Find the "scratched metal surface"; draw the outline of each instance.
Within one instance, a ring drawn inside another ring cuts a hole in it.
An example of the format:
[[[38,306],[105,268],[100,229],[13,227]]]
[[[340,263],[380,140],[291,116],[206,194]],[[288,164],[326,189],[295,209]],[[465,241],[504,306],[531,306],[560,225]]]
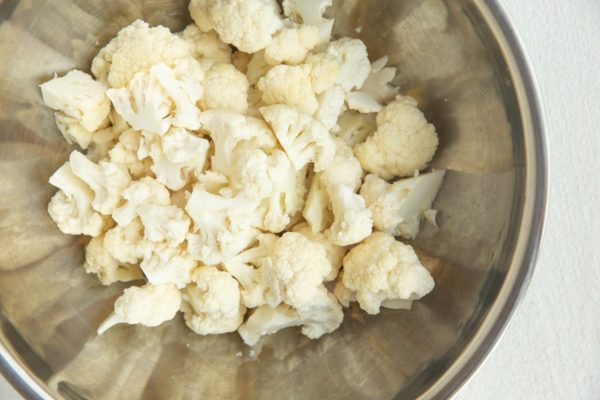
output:
[[[400,71],[396,83],[415,98],[439,130],[441,145],[432,166],[450,170],[435,206],[439,209],[440,231],[425,227],[414,243],[437,282],[436,290],[408,311],[385,310],[374,318],[351,308],[340,330],[317,341],[310,341],[291,330],[266,338],[252,357],[236,334],[212,337],[197,337],[176,320],[157,328],[120,326],[97,338],[94,329],[110,311],[111,302],[124,286],[105,287],[82,270],[82,240],[60,234],[46,214],[46,205],[53,191],[46,181],[71,151],[54,126],[51,113],[42,106],[37,84],[74,67],[87,70],[92,57],[122,27],[138,18],[179,30],[188,22],[186,1],[0,0],[0,336],[4,369],[10,362],[16,369],[10,378],[20,383],[28,396],[74,399],[210,399],[351,399],[435,397],[449,393],[486,352],[473,347],[473,343],[483,339],[527,274],[528,268],[526,248],[533,200],[539,197],[532,148],[538,145],[532,135],[533,124],[524,113],[526,97],[516,70],[508,67],[505,44],[495,40],[498,30],[486,22],[490,17],[486,2],[462,0],[337,0],[333,8],[336,34],[360,37],[367,43],[372,60],[387,53]],[[462,359],[470,351],[480,351],[479,358]]]

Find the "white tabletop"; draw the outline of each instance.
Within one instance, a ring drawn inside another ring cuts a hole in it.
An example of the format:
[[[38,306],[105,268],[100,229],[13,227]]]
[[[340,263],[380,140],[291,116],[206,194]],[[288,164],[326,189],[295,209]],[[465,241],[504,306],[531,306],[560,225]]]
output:
[[[600,207],[595,205],[600,197],[600,135],[600,0],[501,0],[522,36],[536,72],[545,105],[551,161],[551,193],[546,233],[536,271],[529,290],[506,333],[488,360],[456,396],[456,400],[552,400],[556,399],[587,400],[600,398],[600,251],[594,249],[600,235]],[[0,377],[0,399],[17,400],[21,398]]]

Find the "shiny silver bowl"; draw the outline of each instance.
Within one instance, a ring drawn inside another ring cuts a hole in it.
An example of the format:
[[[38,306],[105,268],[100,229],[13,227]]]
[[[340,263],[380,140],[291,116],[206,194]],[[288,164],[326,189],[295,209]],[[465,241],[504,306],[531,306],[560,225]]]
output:
[[[105,287],[82,270],[82,240],[62,235],[47,216],[46,205],[53,191],[46,179],[66,159],[69,148],[55,128],[51,113],[42,106],[37,85],[57,73],[76,67],[87,69],[94,54],[121,28],[138,17],[179,30],[188,22],[186,1],[3,0],[0,4],[0,367],[7,378],[28,398],[105,399],[304,399],[445,398],[452,394],[483,360],[503,330],[530,278],[542,229],[546,195],[546,157],[540,107],[531,73],[519,42],[497,0],[342,0],[335,1],[336,33],[363,38],[373,59],[387,54],[400,71],[396,83],[415,98],[438,129],[442,143],[432,166],[449,170],[435,206],[439,211],[440,231],[426,226],[413,243],[438,284],[433,292],[410,310],[386,310],[372,317],[351,308],[340,330],[313,342],[290,330],[267,338],[251,353],[236,335],[196,337],[178,319],[155,329],[122,325],[97,338],[94,332],[110,311],[111,302],[124,286]]]

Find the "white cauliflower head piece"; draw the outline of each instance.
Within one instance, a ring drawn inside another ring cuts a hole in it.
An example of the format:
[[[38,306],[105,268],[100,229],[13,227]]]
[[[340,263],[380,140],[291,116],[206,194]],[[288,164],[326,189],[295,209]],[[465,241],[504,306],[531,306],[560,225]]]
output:
[[[62,232],[67,234],[76,235],[83,234],[95,237],[101,234],[105,226],[105,222],[101,215],[92,209],[92,203],[94,199],[94,193],[87,184],[75,175],[72,170],[69,162],[67,162],[56,171],[49,179],[50,184],[60,189],[52,198],[48,206],[48,211],[50,216]]]
[[[308,114],[313,114],[317,109],[319,104],[315,94],[312,88],[311,73],[311,68],[306,65],[291,66],[289,65],[277,65],[269,70],[258,82],[257,88],[262,91],[262,100],[267,104],[286,104],[296,108],[302,112]]]
[[[284,63],[293,65],[302,63],[311,49],[318,45],[320,40],[318,27],[307,25],[298,25],[292,24],[285,27],[275,34],[270,44],[265,47],[265,60],[271,65],[276,65]]]
[[[323,15],[327,8],[332,5],[332,0],[283,0],[283,8],[284,14],[288,17],[293,18],[296,22],[311,26],[317,27],[319,31],[319,39],[320,43],[329,42],[334,22],[334,20],[324,18]]]
[[[71,117],[60,111],[54,113],[55,122],[59,130],[65,139],[70,144],[75,143],[85,150],[92,142],[94,133],[85,129],[76,118]]]
[[[241,301],[241,296],[238,282],[227,272],[220,271],[214,267],[201,267],[194,272],[192,284],[187,286],[183,291],[183,308],[185,321],[188,327],[196,333],[202,335],[227,333],[236,331],[243,321],[246,308]]]
[[[122,323],[131,324],[139,324],[149,327],[153,327],[158,326],[164,322],[173,319],[179,310],[181,305],[181,294],[175,285],[170,284],[162,285],[147,285],[140,287],[131,287],[126,289],[120,297],[115,301],[113,313],[99,326],[98,331],[99,335],[115,325]]]
[[[316,171],[324,170],[333,160],[335,153],[335,144],[326,127],[321,123],[310,116],[286,105],[274,105],[260,108],[260,112],[272,128],[279,142],[289,158],[292,164],[297,171],[301,170],[307,163],[314,162]]]
[[[84,269],[88,273],[96,274],[103,285],[109,285],[118,281],[126,282],[144,278],[139,268],[136,264],[123,263],[115,259],[108,250],[105,245],[106,241],[105,236],[99,236],[91,239],[86,247]]]
[[[307,223],[302,223],[294,226],[293,231],[300,233],[312,241],[319,243],[325,248],[328,258],[332,266],[330,274],[325,277],[324,281],[331,281],[335,280],[342,266],[343,259],[348,250],[346,247],[336,245],[327,239],[324,233],[319,232],[315,233]]]
[[[181,32],[180,36],[189,46],[191,55],[198,60],[207,59],[212,59],[220,63],[231,63],[232,51],[230,46],[222,41],[214,31],[208,32],[204,32],[195,24],[190,24]]]
[[[159,205],[170,205],[170,193],[164,186],[151,177],[145,177],[137,181],[133,182],[122,192],[122,196],[126,203],[113,211],[112,218],[120,225],[128,225],[134,218],[138,216],[138,208],[144,205],[150,204]]]
[[[137,207],[137,212],[144,227],[144,232],[146,239],[155,242],[159,242],[166,241],[171,247],[175,247],[181,244],[186,238],[190,225],[190,220],[183,210],[173,205],[162,205],[144,204]]]
[[[105,94],[108,88],[103,84],[92,79],[90,75],[77,70],[73,70],[62,77],[56,77],[40,86],[42,94],[43,101],[46,106],[54,110],[63,112],[67,116],[73,118],[88,132],[93,132],[108,125],[108,119],[110,111],[110,103]]]
[[[133,178],[140,178],[149,174],[150,168],[150,159],[139,160],[138,156],[138,152],[142,138],[141,132],[131,129],[127,129],[119,135],[119,140],[108,152],[109,161],[126,167]]]
[[[366,206],[364,198],[356,193],[347,185],[330,185],[327,189],[331,201],[332,209],[334,216],[334,221],[330,228],[326,233],[328,238],[333,243],[340,246],[347,246],[357,243],[361,241],[372,233],[373,223],[371,212]]]
[[[359,161],[354,155],[351,147],[343,140],[336,137],[334,140],[336,148],[333,162],[328,165],[325,169],[317,174],[323,185],[326,188],[330,186],[339,184],[348,186],[355,192],[361,187],[363,171]]]
[[[200,104],[203,110],[227,110],[239,113],[245,113],[248,108],[248,93],[249,85],[247,77],[230,64],[222,63],[217,63],[206,71],[203,86],[204,94]]]
[[[389,58],[385,56],[371,64],[371,71],[361,88],[357,91],[348,93],[348,105],[350,109],[358,110],[362,113],[366,113],[377,112],[381,110],[382,105],[392,100],[399,93],[399,88],[393,86],[389,83],[396,77],[396,68],[390,67],[385,67]]]
[[[420,262],[412,247],[397,241],[394,237],[382,232],[374,233],[362,243],[355,247],[344,257],[344,264],[343,286],[356,293],[356,298],[361,308],[370,314],[378,314],[382,303],[386,300],[417,300],[429,293],[434,288],[434,281],[430,274]]]
[[[192,281],[193,272],[198,265],[197,261],[179,247],[170,247],[165,242],[157,245],[153,246],[152,251],[147,253],[139,265],[148,282],[154,285],[167,284],[175,284],[177,288],[182,289]]]
[[[338,129],[337,124],[338,119],[344,108],[345,96],[344,90],[340,86],[336,85],[322,93],[318,97],[319,106],[315,113],[315,118],[322,122],[330,131]]]
[[[425,168],[434,155],[438,145],[438,137],[434,126],[426,121],[424,114],[417,108],[417,102],[409,97],[398,96],[395,100],[380,111],[377,116],[377,131],[363,143],[354,147],[355,153],[364,169],[387,180],[397,176],[401,177],[412,176],[415,172]]]
[[[401,236],[406,239],[414,239],[419,230],[420,222],[426,211],[430,210],[433,202],[443,181],[446,171],[437,171],[430,173],[422,174],[413,178],[403,179],[391,184],[371,174],[366,177],[360,193],[365,199],[367,206],[372,212],[374,225],[377,230],[396,236]]]
[[[320,178],[319,174],[314,174],[304,206],[303,212],[302,214],[310,227],[312,232],[322,232],[331,225],[333,221],[333,217],[330,210],[330,200],[326,188]]]
[[[135,218],[128,225],[117,225],[106,232],[104,236],[104,246],[106,250],[114,259],[123,264],[136,264],[147,255],[151,253],[154,244],[144,237],[144,228],[139,218]]]

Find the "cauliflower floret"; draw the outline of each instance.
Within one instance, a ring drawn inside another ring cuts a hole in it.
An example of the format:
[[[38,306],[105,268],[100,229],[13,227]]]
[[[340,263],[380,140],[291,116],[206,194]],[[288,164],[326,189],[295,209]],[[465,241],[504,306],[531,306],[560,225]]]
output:
[[[331,274],[332,267],[325,249],[321,244],[312,241],[303,235],[295,232],[287,232],[275,243],[271,257],[266,258],[262,267],[263,281],[267,289],[265,293],[265,298],[270,306],[274,307],[283,302],[296,308],[301,308],[309,305],[324,287],[322,285],[324,278]]]
[[[312,241],[319,243],[324,247],[327,253],[327,256],[332,266],[330,274],[324,278],[325,281],[334,281],[338,275],[338,273],[342,266],[343,259],[348,250],[346,247],[336,245],[329,241],[323,233],[317,232],[315,234],[307,223],[302,223],[297,225],[293,229],[292,231],[300,233]]]
[[[189,46],[191,55],[195,58],[199,60],[206,58],[215,60],[220,63],[230,63],[231,61],[232,50],[230,46],[219,39],[218,35],[214,32],[203,32],[195,23],[187,26],[180,36]]]
[[[229,182],[228,178],[223,174],[215,171],[207,170],[197,177],[197,183],[201,186],[208,192],[214,194],[219,194],[223,188],[224,190]]]
[[[262,282],[261,266],[263,265],[265,259],[271,255],[278,236],[271,234],[261,234],[257,237],[259,244],[242,252],[229,260],[223,263],[224,269],[232,275],[239,283],[241,287],[242,302],[246,307],[251,308],[257,307],[266,303],[264,293],[266,288]]]
[[[314,174],[305,203],[302,215],[308,223],[312,232],[316,233],[321,232],[331,225],[333,221],[333,217],[329,208],[330,203],[329,196],[318,174]]]
[[[126,282],[141,279],[143,276],[138,266],[133,264],[121,263],[113,257],[105,246],[105,236],[99,236],[91,239],[86,247],[84,268],[86,272],[96,274],[103,285],[109,285],[118,281]]]
[[[70,156],[70,165],[73,173],[88,185],[94,193],[94,199],[92,202],[92,208],[104,215],[110,215],[120,202],[121,198],[121,192],[129,185],[131,178],[126,168],[110,162],[100,161],[98,165],[91,161],[84,155],[77,151],[73,151]]]
[[[203,82],[204,92],[204,96],[200,102],[201,106],[203,110],[228,110],[244,114],[248,107],[247,97],[249,84],[245,75],[237,70],[232,64],[214,64],[207,72]]]
[[[336,57],[327,53],[319,52],[320,53],[309,54],[305,61],[305,65],[309,66],[311,70],[310,77],[313,91],[318,94],[322,93],[327,90],[333,87],[336,83],[340,74],[340,69],[341,67]]]
[[[164,322],[173,319],[179,310],[181,305],[181,294],[175,285],[171,284],[159,285],[147,285],[140,287],[132,287],[125,289],[122,295],[115,301],[113,313],[98,327],[98,336],[115,325],[122,323],[131,324],[139,324],[149,327],[153,327],[158,326]]]
[[[184,212],[180,208],[170,205],[162,205],[144,204],[136,208],[144,228],[145,239],[155,242],[167,241],[170,247],[175,247],[181,244],[185,239],[190,227],[190,220]]]
[[[335,154],[333,162],[328,165],[325,169],[317,174],[323,185],[326,188],[331,185],[341,184],[350,187],[355,193],[360,188],[362,181],[363,171],[360,163],[354,155],[351,147],[346,142],[339,138],[334,138],[335,146]]]
[[[147,253],[140,264],[140,267],[149,283],[154,285],[165,284],[175,284],[179,290],[183,288],[192,281],[192,275],[194,270],[198,264],[187,252],[178,247],[169,247],[166,243],[162,243],[153,247],[152,252]]]
[[[113,104],[117,112],[135,129],[162,135],[167,132],[171,124],[171,113],[172,103],[156,77],[145,73],[139,73],[126,85],[118,89],[109,89],[106,94]]]
[[[394,98],[399,93],[399,88],[391,86],[390,83],[396,76],[396,68],[390,67],[385,67],[389,58],[385,56],[371,64],[371,71],[360,90],[348,93],[348,105],[350,109],[358,110],[362,113],[378,112],[382,108],[381,104],[385,104]]]
[[[377,127],[375,114],[361,114],[355,111],[347,111],[342,114],[338,120],[339,130],[336,134],[336,136],[343,139],[349,146],[353,147],[363,142],[374,133]]]
[[[434,287],[433,279],[427,270],[421,264],[412,247],[397,241],[388,234],[380,232],[374,233],[362,243],[355,247],[345,256],[343,264],[344,266],[343,285],[350,290],[356,292],[356,298],[361,308],[370,314],[378,314],[382,301],[399,299],[408,300],[417,300],[429,293]]]
[[[361,189],[360,193],[365,199],[367,206],[372,211],[374,225],[377,230],[385,232],[395,236],[401,236],[406,239],[412,239],[418,234],[420,221],[426,211],[430,209],[445,176],[445,171],[437,171],[431,173],[423,174],[412,178],[400,180],[394,183],[390,184],[374,175],[368,175]]]
[[[336,85],[322,93],[318,97],[319,106],[315,113],[315,118],[322,122],[329,130],[336,129],[338,119],[344,108],[345,94],[342,88]]]
[[[114,88],[121,88],[127,86],[137,73],[148,71],[152,66],[162,63],[172,65],[176,60],[190,56],[190,48],[185,41],[170,32],[168,28],[161,26],[151,28],[145,21],[137,20],[130,25],[122,29],[114,39],[105,46],[93,60],[91,70],[98,80],[109,85]]]
[[[373,223],[371,212],[366,206],[364,198],[354,192],[349,186],[339,185],[330,185],[327,189],[331,201],[334,218],[334,222],[326,234],[330,241],[339,246],[345,246],[357,243],[361,241],[372,233]]]
[[[319,30],[316,26],[302,25],[298,25],[292,24],[291,26],[287,26],[275,34],[271,43],[265,49],[265,60],[271,65],[276,65],[284,63],[289,64],[299,64],[303,62],[310,50],[319,44]]]
[[[236,192],[250,199],[261,200],[271,195],[274,189],[272,180],[269,171],[272,167],[269,162],[270,158],[266,153],[249,142],[246,142],[239,145],[235,153],[235,160],[232,167],[231,180],[231,186]]]
[[[255,310],[243,325],[239,327],[238,332],[246,344],[250,346],[256,345],[262,336],[273,334],[282,329],[297,326],[302,326],[302,333],[312,339],[316,339],[327,333],[333,332],[339,327],[343,319],[343,311],[336,299],[323,288],[314,299],[312,303],[300,309],[295,309],[283,303],[274,308],[268,305],[262,305]]]
[[[265,59],[265,51],[260,51],[254,54],[253,54],[247,65],[246,74],[248,81],[250,85],[256,85],[260,78],[264,76],[271,68],[271,65],[268,64]]]
[[[104,84],[94,81],[90,75],[74,69],[61,78],[57,77],[41,85],[40,85],[43,101],[46,106],[55,110],[63,112],[65,115],[75,119],[85,131],[92,132],[105,127],[109,124],[110,103],[105,94],[107,88]]]
[[[110,162],[125,166],[128,170],[132,177],[137,178],[147,175],[151,167],[151,160],[149,159],[139,160],[137,154],[141,140],[141,133],[133,129],[128,129],[119,135],[119,140],[113,148],[108,153]]]
[[[301,170],[305,165],[311,162],[315,163],[314,167],[316,171],[320,171],[327,167],[332,161],[335,153],[335,144],[326,127],[318,121],[306,114],[302,113],[291,107],[284,105],[274,105],[272,106],[262,107],[260,111],[264,118],[271,126],[279,142],[285,151],[294,167],[297,171]]]
[[[404,177],[414,175],[415,171],[422,170],[433,157],[438,145],[438,138],[434,126],[427,122],[423,114],[417,107],[417,102],[409,97],[398,96],[395,101],[386,106],[377,116],[377,131],[363,143],[355,146],[354,151],[364,169],[379,176],[384,179],[389,180],[396,176]]]
[[[364,43],[358,39],[342,38],[328,44],[324,53],[335,58],[340,67],[339,73],[337,77],[336,82],[347,92],[353,89],[362,87],[371,70],[371,66],[368,58],[367,49]]]
[[[285,15],[295,20],[295,21],[303,24],[317,27],[319,31],[319,35],[320,43],[325,43],[330,41],[334,20],[323,18],[323,13],[325,12],[326,8],[332,6],[332,0],[283,0],[283,10]]]
[[[188,251],[192,257],[208,265],[214,265],[225,261],[235,256],[248,246],[256,237],[258,233],[252,226],[252,217],[257,207],[257,203],[240,197],[227,198],[207,192],[202,186],[196,185],[186,205],[186,211],[194,222],[194,231],[187,236],[188,246]]]
[[[313,114],[317,109],[319,105],[318,101],[312,88],[311,79],[311,70],[309,66],[305,65],[294,66],[284,65],[277,65],[268,71],[267,74],[258,81],[257,88],[263,92],[262,99],[266,104],[286,104],[296,108],[302,112],[308,114]]]
[[[241,302],[241,296],[238,282],[226,272],[220,271],[214,267],[200,267],[194,274],[193,279],[194,283],[183,290],[183,308],[185,321],[188,327],[196,333],[202,335],[227,333],[236,331],[243,321],[246,308]]]
[[[135,218],[128,225],[118,225],[107,231],[104,236],[104,246],[107,252],[118,262],[124,264],[136,264],[148,254],[152,251],[154,244],[144,238],[144,228],[139,218]]]
[[[302,210],[304,205],[304,199],[306,192],[306,168],[297,172],[293,167],[288,157],[281,150],[276,150],[269,158],[269,167],[268,172],[274,189],[268,198],[264,200],[260,208],[261,212],[264,216],[258,227],[269,232],[278,233],[284,230],[291,223],[291,218]]]
[[[138,214],[138,208],[143,205],[147,204],[162,205],[170,205],[170,195],[167,189],[153,178],[149,177],[144,177],[138,181],[134,182],[122,192],[122,198],[126,201],[124,205],[118,208],[113,211],[112,218],[120,225],[128,225]]]
[[[85,150],[91,144],[94,133],[85,129],[80,123],[78,119],[69,116],[64,113],[59,111],[54,113],[55,122],[59,130],[65,139],[70,144],[75,143]]]
[[[234,46],[240,50],[249,53],[254,53],[262,49],[271,42],[273,34],[283,27],[283,23],[280,17],[278,4],[273,0],[232,0],[226,1],[212,0],[190,2],[190,10],[192,17],[202,30],[214,29],[218,33],[221,40]]]
[[[199,176],[202,172],[207,162],[209,148],[209,144],[208,140],[193,135],[184,129],[176,128],[169,131],[161,140],[161,151],[155,151],[153,155],[154,166],[150,167],[156,176],[156,180],[172,190],[177,191],[184,187],[192,176]]]
[[[52,198],[48,206],[48,213],[61,231],[66,234],[76,235],[83,234],[95,237],[101,234],[105,226],[105,222],[99,213],[95,212],[92,208],[92,202],[94,199],[94,193],[86,184],[73,173],[69,162],[67,162],[56,171],[49,179],[50,184],[60,189]]]

